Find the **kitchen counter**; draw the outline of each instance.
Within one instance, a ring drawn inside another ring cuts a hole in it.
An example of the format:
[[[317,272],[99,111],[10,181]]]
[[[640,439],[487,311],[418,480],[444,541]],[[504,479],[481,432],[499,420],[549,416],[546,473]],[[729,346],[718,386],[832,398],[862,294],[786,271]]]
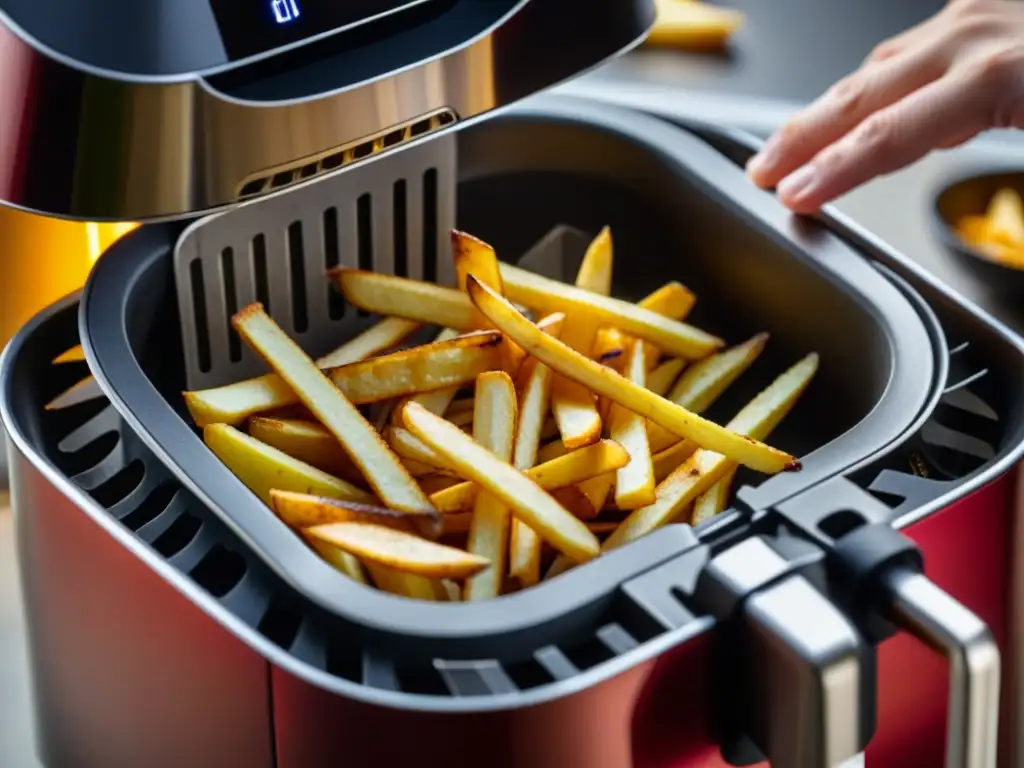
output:
[[[601,95],[626,105],[656,100],[671,107],[678,115],[735,125],[764,136],[840,76],[854,68],[876,42],[931,14],[944,3],[939,0],[904,0],[896,4],[882,0],[775,0],[736,0],[728,4],[745,9],[749,21],[736,40],[736,53],[729,57],[684,55],[667,51],[643,49],[561,89],[575,95]],[[929,233],[927,212],[931,198],[942,181],[968,168],[1004,165],[1024,167],[1024,142],[1015,137],[991,136],[953,152],[937,154],[907,170],[871,184],[841,200],[839,208],[1012,327],[1024,333],[1024,308],[992,292],[940,249]],[[23,625],[14,559],[13,526],[5,495],[0,494],[0,764],[6,768],[39,768],[33,754]],[[667,87],[687,90],[666,93]]]

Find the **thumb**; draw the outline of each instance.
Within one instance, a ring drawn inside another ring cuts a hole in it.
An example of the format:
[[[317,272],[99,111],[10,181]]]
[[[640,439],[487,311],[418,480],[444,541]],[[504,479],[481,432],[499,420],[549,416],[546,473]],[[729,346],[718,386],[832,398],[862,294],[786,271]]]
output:
[[[822,151],[810,162],[783,179],[777,186],[777,194],[784,204],[799,213],[812,213],[829,201],[876,177],[898,170],[922,158],[934,149],[961,143],[989,127],[991,111],[989,89],[979,88],[974,79],[961,72],[954,71],[870,116],[836,143]]]

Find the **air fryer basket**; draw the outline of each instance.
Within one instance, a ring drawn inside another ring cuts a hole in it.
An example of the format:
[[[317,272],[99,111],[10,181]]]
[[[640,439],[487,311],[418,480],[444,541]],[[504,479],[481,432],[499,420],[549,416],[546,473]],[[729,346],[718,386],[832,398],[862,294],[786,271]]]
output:
[[[546,100],[468,129],[459,136],[459,226],[492,242],[504,258],[517,258],[555,225],[566,224],[591,232],[608,223],[617,241],[616,293],[635,298],[670,279],[679,279],[698,292],[694,321],[734,343],[766,329],[773,335],[764,356],[709,415],[725,419],[787,366],[813,349],[822,355],[821,374],[772,441],[804,459],[802,473],[770,479],[763,486],[785,482],[788,494],[810,486],[897,440],[935,396],[937,362],[945,357],[940,331],[889,281],[834,236],[817,227],[797,228],[775,198],[746,184],[739,168],[694,136],[647,117],[584,103]],[[539,587],[475,605],[416,603],[371,590],[345,579],[315,555],[209,453],[186,417],[180,393],[185,385],[171,261],[177,228],[145,228],[107,253],[92,275],[81,305],[81,333],[91,369],[122,415],[182,483],[204,501],[283,579],[334,615],[416,654],[476,657],[531,653],[535,646],[574,631],[628,577],[677,552],[679,534],[670,528]],[[354,236],[342,231],[354,252],[333,255],[343,263],[377,264],[378,254]],[[321,210],[296,212],[295,191],[280,200],[302,223],[327,221]],[[284,233],[244,231],[235,246],[244,253],[254,238],[284,242]],[[571,278],[581,252],[540,267]],[[348,310],[332,343],[369,321]],[[342,220],[358,203],[351,191],[348,199],[327,199]],[[330,233],[303,229],[304,246],[339,238]],[[240,211],[238,221],[262,220],[259,204]],[[239,368],[253,371],[244,354]],[[427,275],[443,271],[427,262]],[[439,235],[424,226],[426,240]]]

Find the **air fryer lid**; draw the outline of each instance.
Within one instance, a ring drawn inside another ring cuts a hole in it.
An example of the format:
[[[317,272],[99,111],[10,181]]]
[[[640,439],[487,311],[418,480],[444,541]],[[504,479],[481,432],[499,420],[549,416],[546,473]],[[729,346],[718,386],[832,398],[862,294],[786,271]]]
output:
[[[53,215],[94,220],[138,220],[175,218],[224,206],[351,164],[439,130],[445,130],[579,74],[640,41],[653,21],[651,0],[260,0],[251,3],[233,0],[1,0],[0,47],[4,61],[0,108],[7,122],[0,136],[0,202]]]

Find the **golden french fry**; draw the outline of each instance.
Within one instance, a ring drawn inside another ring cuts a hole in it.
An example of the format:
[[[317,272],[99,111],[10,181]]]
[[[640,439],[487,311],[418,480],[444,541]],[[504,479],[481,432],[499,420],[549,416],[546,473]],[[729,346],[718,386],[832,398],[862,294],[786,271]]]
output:
[[[520,314],[504,299],[471,277],[468,283],[469,294],[475,305],[501,330],[527,351],[557,372],[582,384],[597,393],[665,427],[681,437],[691,439],[711,451],[721,452],[729,458],[753,469],[766,473],[799,469],[799,464],[794,457],[748,436],[742,435],[707,420],[670,401],[634,384],[611,370],[581,355],[556,339],[540,331]]]
[[[444,415],[460,388],[459,384],[454,386],[417,394],[401,400],[392,408],[389,414],[392,423],[398,425],[400,421],[400,415],[401,409],[407,401],[414,400],[432,412],[438,415]],[[450,329],[443,329],[435,339],[435,342],[444,342],[456,338],[459,333]]]
[[[436,325],[465,332],[474,329],[476,315],[464,292],[458,290],[406,278],[347,268],[339,268],[331,271],[329,276],[348,302],[365,311],[389,317],[399,317],[430,325]]]
[[[445,461],[443,457],[439,455],[410,432],[402,427],[389,426],[384,433],[384,439],[391,448],[403,461],[411,461],[428,468],[433,473],[454,474],[452,469]]]
[[[236,314],[232,322],[239,335],[285,380],[301,401],[334,436],[361,470],[366,480],[386,506],[398,510],[416,513],[431,508],[429,500],[380,436],[346,397],[264,311],[262,305],[254,304]]]
[[[527,471],[535,467],[541,438],[550,404],[554,374],[549,368],[533,358],[529,358],[520,366],[519,375],[522,382],[520,387],[519,414],[512,463],[516,469]],[[511,531],[508,574],[524,587],[536,584],[540,578],[540,563],[542,551],[542,540],[525,522],[513,518]],[[560,320],[557,326],[548,330],[551,335],[559,336],[562,324]]]
[[[563,312],[567,315],[577,314],[597,326],[608,326],[650,343],[667,354],[688,359],[701,359],[722,346],[721,340],[703,331],[640,306],[554,281],[507,264],[500,265],[506,295],[510,301],[518,303],[540,312]]]
[[[648,295],[638,303],[641,308],[674,320],[681,320],[687,316],[696,302],[696,296],[684,285],[676,281],[670,281]]]
[[[493,330],[462,335],[449,340],[423,345],[329,370],[327,376],[352,404],[361,405],[414,394],[461,386],[473,381],[483,372],[501,369],[501,335]]]
[[[724,49],[733,35],[743,24],[744,16],[741,12],[703,3],[674,0],[656,0],[657,19],[645,42],[648,45],[658,45],[698,51],[716,51]]]
[[[443,532],[444,524],[440,515],[433,509],[416,514],[401,512],[373,505],[323,497],[318,495],[273,489],[271,493],[271,506],[280,519],[291,527],[301,529],[338,522],[363,522],[381,525],[412,533],[418,533],[429,538],[436,538]]]
[[[271,373],[257,378],[207,390],[184,393],[185,404],[197,426],[202,427],[215,423],[240,424],[252,415],[286,407],[299,402],[291,388],[276,374]],[[388,317],[316,362],[322,370],[339,366],[368,358],[394,346],[417,330],[420,324],[399,318]]]
[[[409,404],[404,411],[406,427],[448,461],[462,474],[507,504],[517,518],[522,519],[553,547],[577,561],[588,560],[597,554],[599,543],[586,527],[561,506],[529,477],[496,457],[457,428],[415,404]],[[471,289],[479,283],[470,277],[469,284]],[[537,327],[527,321],[531,328]]]
[[[611,472],[591,478],[578,484],[579,489],[587,499],[592,510],[592,517],[600,513],[606,502],[610,491],[615,483],[616,473]]]
[[[551,406],[563,443],[571,450],[589,445],[600,439],[603,428],[595,397],[581,384],[571,379],[555,375],[553,383]],[[560,337],[563,343],[587,356],[593,344],[596,328],[583,313],[568,314]]]
[[[646,385],[649,390],[661,396],[665,396],[668,391],[679,377],[686,365],[686,361],[676,358],[670,358],[651,370],[646,379]],[[645,352],[650,349],[650,345],[644,345]]]
[[[675,320],[683,320],[695,304],[696,298],[692,292],[680,283],[672,281],[653,292],[638,303],[640,307]],[[598,331],[591,357],[616,369],[621,370],[629,337],[617,328],[603,328]],[[657,363],[662,350],[649,343],[645,349],[648,370]]]
[[[730,495],[732,483],[736,473],[736,468],[729,471],[710,489],[696,499],[694,503],[690,519],[691,524],[695,526],[715,516],[726,509]]]
[[[617,404],[611,406],[609,433],[611,439],[621,444],[631,456],[630,462],[617,472],[615,480],[615,502],[620,509],[629,510],[640,508],[653,502],[655,498],[655,483],[653,465],[644,417]],[[642,341],[633,341],[630,347],[625,368],[626,375],[631,382],[639,387],[645,387],[646,366]]]
[[[509,543],[509,532],[511,517],[508,507],[501,499],[486,491],[481,491],[475,500],[467,550],[486,559],[491,564],[478,574],[467,580],[463,596],[466,602],[497,597],[501,592]],[[511,378],[505,372],[493,372],[479,376],[475,393],[474,440],[498,459],[507,463],[512,461],[517,418],[516,392]]]
[[[757,360],[770,337],[762,332],[745,342],[696,363],[684,372],[669,392],[667,399],[692,412],[700,414],[714,403],[729,386]],[[648,424],[648,435],[652,453],[659,453],[679,441],[679,437],[658,424]]]
[[[523,472],[527,477],[543,489],[549,491],[583,482],[598,475],[613,473],[629,461],[629,454],[619,445],[609,440],[603,440],[595,444],[561,456],[548,462],[541,463]],[[430,496],[432,504],[443,515],[465,511],[473,506],[479,489],[476,483],[467,481],[439,491]]]
[[[228,425],[216,424],[205,427],[203,433],[204,441],[211,451],[255,494],[266,504],[271,505],[271,489],[279,489],[313,493],[323,496],[363,503],[374,503],[374,497],[368,492],[292,457],[243,433]]]
[[[446,601],[450,598],[442,581],[427,578],[411,573],[407,573],[382,565],[372,562],[366,562],[365,567],[377,588],[385,592],[408,598],[430,601]]]
[[[251,437],[275,448],[294,458],[352,483],[361,484],[363,480],[361,472],[330,433],[317,422],[255,416],[249,419],[249,433]]]
[[[603,552],[637,539],[671,521],[697,497],[709,489],[734,467],[736,463],[721,454],[703,448],[698,450],[657,487],[655,503],[632,512],[614,533],[603,544]],[[788,370],[745,406],[728,425],[735,433],[752,437],[766,437],[793,407],[812,379],[818,368],[818,356],[812,353]]]
[[[991,231],[1005,238],[1010,244],[1024,245],[1024,202],[1016,190],[1009,188],[1002,188],[992,198],[986,210],[986,217]]]
[[[584,256],[577,274],[576,283],[577,287],[605,296],[610,295],[613,275],[613,244],[610,230],[606,225],[590,244]]]
[[[681,440],[654,454],[652,458],[656,484],[663,480],[692,455],[700,447],[692,441],[688,440]]]
[[[594,521],[587,523],[588,528],[598,536],[606,535],[612,532],[620,525],[614,521]]]
[[[308,536],[303,536],[311,548],[324,560],[345,575],[362,584],[368,584],[366,573],[358,558],[338,548]]]
[[[344,522],[316,526],[305,529],[308,535],[346,551],[365,562],[369,562],[432,579],[448,578],[459,579],[467,578],[487,567],[488,563],[486,559],[459,549],[432,542],[399,530],[375,524],[356,522]]]

